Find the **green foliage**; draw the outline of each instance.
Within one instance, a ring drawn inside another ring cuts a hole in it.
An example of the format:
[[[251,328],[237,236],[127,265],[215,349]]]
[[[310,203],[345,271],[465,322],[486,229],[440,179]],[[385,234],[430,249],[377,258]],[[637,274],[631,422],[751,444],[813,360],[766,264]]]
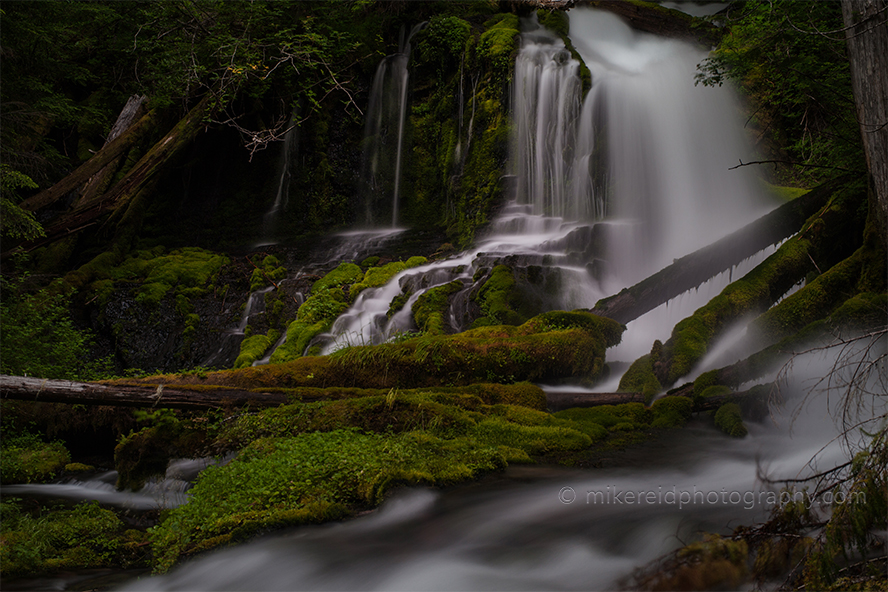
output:
[[[26,432],[14,435],[7,432],[3,434],[0,452],[0,482],[7,484],[12,483],[28,483],[48,480],[55,477],[70,461],[70,454],[61,442],[46,443],[39,436]]]
[[[45,235],[42,227],[37,221],[33,213],[15,205],[19,202],[18,189],[37,189],[37,184],[29,177],[3,163],[0,167],[0,234],[15,240],[32,240]]]
[[[5,499],[0,505],[2,512],[0,554],[0,564],[5,577],[16,575],[33,574],[63,570],[106,567],[131,567],[145,563],[145,533],[134,530],[127,530],[123,522],[114,512],[101,508],[97,503],[82,503],[70,509],[59,509],[41,512],[37,517],[23,512],[17,499]]]
[[[479,39],[477,51],[481,61],[491,75],[497,82],[505,83],[511,80],[513,54],[516,50],[516,37],[519,32],[519,20],[516,14],[502,14],[494,17],[485,24],[486,30]]]
[[[788,181],[813,183],[830,173],[830,167],[864,170],[864,166],[851,86],[850,69],[845,47],[844,35],[823,35],[820,31],[841,31],[844,27],[839,3],[801,3],[788,0],[747,2],[729,13],[730,34],[724,35],[715,52],[700,64],[697,81],[709,85],[719,85],[728,79],[735,80],[750,96],[757,107],[752,119],[758,128],[772,132],[778,150],[784,150],[789,160],[810,166],[791,171]]]
[[[32,293],[25,292],[23,280],[9,280],[3,279],[3,297],[0,303],[0,321],[2,328],[0,339],[0,370],[3,374],[58,379],[87,380],[98,377],[106,371],[104,361],[90,360],[89,349],[92,339],[90,332],[76,328],[69,312],[70,297],[60,282]]]

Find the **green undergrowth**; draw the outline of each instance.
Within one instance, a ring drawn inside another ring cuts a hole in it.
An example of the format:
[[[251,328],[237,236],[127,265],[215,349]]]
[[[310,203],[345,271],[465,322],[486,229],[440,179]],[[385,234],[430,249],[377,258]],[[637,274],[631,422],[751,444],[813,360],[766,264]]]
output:
[[[70,509],[41,509],[30,512],[23,510],[22,500],[11,498],[0,502],[0,563],[4,577],[76,569],[117,567],[128,568],[147,564],[147,533],[127,528],[125,524],[113,511],[101,508],[95,503],[82,503]]]
[[[28,483],[44,481],[54,478],[56,474],[60,473],[71,460],[69,452],[61,442],[46,442],[40,437],[34,434],[26,432],[15,434],[4,433],[0,450],[0,480],[3,484],[18,483]]]

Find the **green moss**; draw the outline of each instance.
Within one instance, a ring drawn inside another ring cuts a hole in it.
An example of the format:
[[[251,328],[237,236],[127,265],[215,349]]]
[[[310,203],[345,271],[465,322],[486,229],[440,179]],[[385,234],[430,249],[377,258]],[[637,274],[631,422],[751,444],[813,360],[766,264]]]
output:
[[[272,345],[274,345],[280,336],[278,330],[270,329],[267,335],[252,335],[241,342],[240,353],[234,363],[233,368],[243,368],[251,365],[265,354]]]
[[[388,281],[398,273],[407,269],[421,265],[427,262],[426,257],[410,257],[407,262],[398,261],[389,263],[380,267],[371,267],[364,273],[362,278],[358,282],[351,285],[349,289],[349,299],[353,301],[361,291],[367,288],[385,285]]]
[[[430,289],[419,296],[412,307],[413,317],[420,331],[428,334],[439,335],[444,333],[444,315],[449,309],[449,297],[464,288],[461,280],[455,280],[447,284]]]
[[[337,288],[346,285],[354,284],[359,281],[364,277],[364,273],[359,266],[353,263],[343,262],[336,268],[328,273],[322,278],[314,283],[312,287],[312,294],[319,294],[333,288]]]
[[[483,65],[497,81],[506,82],[510,80],[511,76],[512,65],[514,58],[513,53],[516,49],[516,38],[519,32],[519,20],[516,14],[500,14],[485,23],[486,31],[482,33],[477,46],[477,52]]]
[[[42,512],[40,516],[35,517],[21,510],[15,500],[7,500],[0,503],[2,510],[0,557],[4,577],[51,572],[72,569],[119,567],[127,568],[146,563],[145,534],[134,530],[127,530],[124,523],[111,511],[100,507],[94,503],[82,503],[70,509],[59,509]]]
[[[488,278],[481,287],[474,298],[481,308],[482,316],[475,321],[472,326],[477,327],[491,325],[521,325],[526,319],[516,312],[518,295],[515,279],[511,268],[504,265],[497,265],[491,272]]]
[[[273,365],[293,360],[302,356],[312,339],[318,335],[329,330],[336,318],[348,309],[348,303],[343,292],[337,288],[330,288],[315,293],[302,304],[297,313],[297,319],[287,326],[287,337],[285,342],[276,349],[270,361]]]
[[[620,391],[629,392],[640,392],[644,395],[646,403],[651,401],[655,395],[662,391],[663,388],[653,371],[653,366],[650,353],[636,360],[622,376],[618,388]]]
[[[682,397],[673,396],[669,397],[664,397],[655,401],[651,408],[653,415],[652,427],[657,427],[670,428],[683,426],[691,416],[693,408],[693,402],[690,398]]]
[[[26,433],[3,437],[0,452],[0,482],[5,484],[14,483],[27,483],[43,481],[53,478],[57,473],[61,472],[70,461],[70,454],[61,442],[45,443],[36,435]]]
[[[739,405],[735,403],[727,403],[719,407],[714,417],[715,425],[723,432],[733,437],[741,438],[747,435],[747,430],[743,422]]]
[[[361,267],[366,269],[367,268],[376,266],[380,260],[380,256],[371,256],[363,260],[360,264]]]
[[[297,435],[293,437],[256,440],[228,465],[209,468],[202,473],[193,489],[190,502],[170,512],[164,521],[150,533],[158,571],[165,571],[180,557],[215,546],[239,540],[271,526],[323,521],[379,504],[391,488],[402,485],[445,485],[473,478],[482,472],[502,468],[506,463],[498,450],[463,439],[443,440],[426,433],[414,432],[388,436],[362,433],[350,429]]]

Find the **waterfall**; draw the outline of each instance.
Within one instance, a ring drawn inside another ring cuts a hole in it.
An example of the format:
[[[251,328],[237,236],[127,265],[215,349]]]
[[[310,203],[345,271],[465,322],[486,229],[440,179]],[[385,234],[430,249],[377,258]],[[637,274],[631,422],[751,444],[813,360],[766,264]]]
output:
[[[587,205],[570,199],[568,180],[573,165],[572,152],[576,134],[576,121],[579,115],[581,82],[578,74],[579,62],[573,59],[561,40],[538,25],[534,14],[531,31],[522,34],[522,46],[516,61],[512,98],[514,124],[512,138],[512,171],[516,178],[518,201],[533,205],[534,213],[579,220],[587,217]]]
[[[297,141],[298,134],[296,122],[296,113],[295,109],[288,122],[278,166],[279,174],[275,198],[270,209],[263,215],[262,232],[262,241],[256,247],[265,246],[275,244],[277,228],[281,212],[285,210],[288,204],[288,199],[290,176],[289,165],[293,149]]]
[[[413,36],[428,24],[424,22],[414,26],[407,35],[402,28],[398,52],[385,57],[380,63],[374,77],[365,125],[361,178],[365,225],[372,226],[389,202],[391,210],[391,227],[397,227],[399,209],[401,172],[403,157],[406,122],[409,75],[408,67]]]

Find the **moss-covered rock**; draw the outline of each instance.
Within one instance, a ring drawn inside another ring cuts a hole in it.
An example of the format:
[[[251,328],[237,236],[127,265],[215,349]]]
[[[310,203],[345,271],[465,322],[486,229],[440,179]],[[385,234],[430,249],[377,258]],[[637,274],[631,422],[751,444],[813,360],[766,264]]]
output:
[[[250,279],[250,291],[254,292],[279,281],[285,278],[287,273],[286,269],[280,265],[280,261],[273,255],[267,255],[260,264],[255,266]]]
[[[741,438],[747,435],[748,431],[743,422],[739,405],[735,403],[726,403],[721,406],[714,415],[715,426],[725,433],[733,437]]]
[[[408,259],[406,262],[400,261],[391,262],[379,267],[371,267],[365,272],[360,280],[350,286],[348,294],[351,302],[366,288],[382,286],[398,273],[407,269],[419,266],[424,264],[428,261],[425,257],[415,256]]]
[[[455,280],[447,284],[430,289],[419,296],[412,307],[414,321],[421,332],[434,335],[444,334],[445,321],[444,316],[449,309],[449,297],[464,288],[462,281]]]
[[[190,502],[173,510],[151,534],[156,569],[163,572],[181,557],[248,537],[262,529],[330,520],[380,503],[388,491],[400,485],[444,485],[471,479],[482,472],[503,468],[506,461],[495,447],[479,447],[475,442],[464,439],[444,440],[422,432],[409,432],[397,435],[364,434],[354,429],[311,433],[285,438],[257,439],[229,464],[210,468],[202,473],[193,489]]]
[[[265,335],[252,335],[241,342],[240,353],[234,363],[233,368],[242,368],[252,365],[255,361],[260,359],[279,338],[281,334],[276,330],[272,329]]]

